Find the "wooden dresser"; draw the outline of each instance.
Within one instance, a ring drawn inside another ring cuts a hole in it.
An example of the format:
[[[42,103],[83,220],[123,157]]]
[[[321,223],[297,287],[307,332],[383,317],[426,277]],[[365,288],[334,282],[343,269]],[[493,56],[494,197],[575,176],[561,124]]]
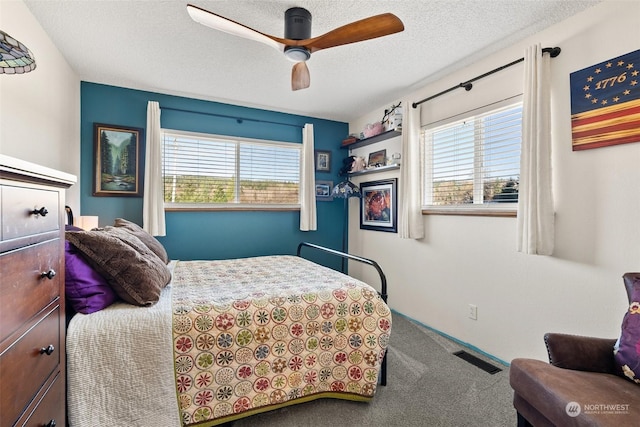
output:
[[[65,205],[65,189],[75,183],[75,176],[2,155],[0,155],[0,405],[0,426],[66,427],[65,351],[64,245]]]

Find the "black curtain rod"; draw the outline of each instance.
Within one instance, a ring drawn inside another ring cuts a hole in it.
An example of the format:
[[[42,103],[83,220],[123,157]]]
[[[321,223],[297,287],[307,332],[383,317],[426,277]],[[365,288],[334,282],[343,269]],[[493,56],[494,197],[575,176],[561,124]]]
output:
[[[241,123],[244,121],[249,121],[253,122],[270,124],[287,126],[299,128],[304,128],[304,126],[294,124],[279,122],[256,119],[251,118],[234,116],[221,114],[204,112],[191,110],[174,108],[168,107],[159,107],[163,110],[166,110],[196,114],[206,115],[211,116],[223,118],[232,119],[237,121],[237,123]]]
[[[472,82],[476,81],[514,65],[524,61],[524,57],[492,70],[467,81],[459,84],[436,94],[421,100],[413,103],[412,106],[414,108],[423,103],[438,97],[459,88],[463,88],[467,91],[469,91],[473,88]],[[551,48],[547,47],[542,49],[542,53],[549,53],[552,58],[557,57],[561,51],[561,47],[555,47]]]

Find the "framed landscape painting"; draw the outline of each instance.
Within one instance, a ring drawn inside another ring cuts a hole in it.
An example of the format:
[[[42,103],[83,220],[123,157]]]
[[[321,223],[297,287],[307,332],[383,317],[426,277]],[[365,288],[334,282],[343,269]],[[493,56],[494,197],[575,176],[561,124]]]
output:
[[[144,129],[113,125],[94,123],[94,196],[126,196],[141,197],[143,186],[144,148]]]

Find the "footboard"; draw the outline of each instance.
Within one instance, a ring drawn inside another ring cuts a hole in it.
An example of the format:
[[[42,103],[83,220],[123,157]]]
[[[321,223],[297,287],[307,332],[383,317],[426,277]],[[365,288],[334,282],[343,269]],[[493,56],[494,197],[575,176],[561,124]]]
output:
[[[360,262],[371,266],[375,268],[379,275],[381,283],[381,289],[379,293],[384,302],[387,303],[387,283],[385,275],[378,263],[370,259],[350,254],[335,250],[311,243],[306,242],[302,242],[298,245],[297,252],[297,256],[301,257],[301,251],[303,247],[307,247],[315,249],[344,258]],[[386,386],[387,362],[387,352],[382,361],[380,375],[380,383],[382,386]]]

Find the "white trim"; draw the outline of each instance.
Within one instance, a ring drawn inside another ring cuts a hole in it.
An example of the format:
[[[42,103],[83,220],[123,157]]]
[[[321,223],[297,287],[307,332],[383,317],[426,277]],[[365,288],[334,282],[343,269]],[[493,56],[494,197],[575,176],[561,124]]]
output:
[[[523,94],[521,93],[516,95],[473,109],[429,123],[425,124],[421,126],[422,131],[426,131],[436,127],[443,126],[447,124],[462,120],[489,112],[521,103],[523,99]]]

